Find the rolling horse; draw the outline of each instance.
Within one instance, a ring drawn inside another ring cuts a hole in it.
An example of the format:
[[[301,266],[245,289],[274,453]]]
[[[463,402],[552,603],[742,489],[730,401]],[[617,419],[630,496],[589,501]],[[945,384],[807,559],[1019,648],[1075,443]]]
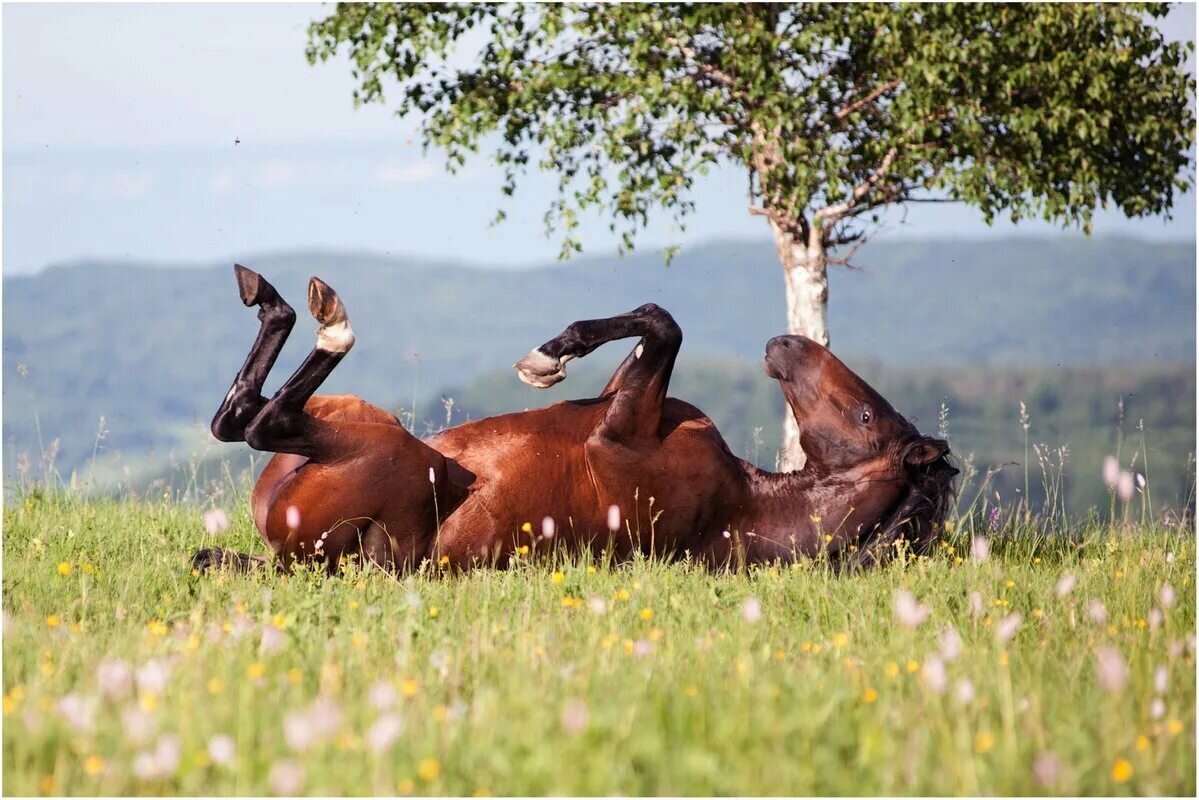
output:
[[[946,441],[922,435],[881,396],[824,347],[802,336],[778,336],[766,343],[765,372],[778,382],[797,424],[807,461],[802,471],[771,474],[732,454],[711,420],[697,408],[666,394],[683,333],[668,312],[652,303],[611,318],[575,322],[514,365],[522,381],[546,389],[566,378],[566,364],[611,341],[633,337],[637,342],[597,398],[560,402],[545,408],[486,418],[449,428],[423,441],[403,428],[396,416],[351,395],[321,396],[314,393],[355,343],[345,304],[329,286],[314,276],[308,286],[308,308],[319,324],[313,351],[270,399],[262,395],[263,384],[296,320],[295,312],[262,276],[239,265],[234,268],[242,302],[258,309],[258,337],[211,424],[215,438],[274,453],[250,495],[255,524],[280,568],[315,560],[330,569],[353,555],[391,570],[411,569],[427,559],[454,568],[504,564],[525,548],[565,547],[573,551],[605,551],[622,560],[636,551],[718,565],[781,561],[824,555],[840,566],[869,566],[885,560],[901,539],[921,553],[935,542],[953,494],[954,469]],[[194,566],[248,568],[270,558],[211,548],[195,554]]]

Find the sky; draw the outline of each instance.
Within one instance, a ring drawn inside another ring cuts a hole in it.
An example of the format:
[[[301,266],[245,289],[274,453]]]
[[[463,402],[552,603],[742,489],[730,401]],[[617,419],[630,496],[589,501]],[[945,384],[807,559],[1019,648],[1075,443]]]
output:
[[[540,265],[557,257],[559,239],[546,236],[541,218],[556,189],[552,176],[531,173],[505,207],[510,218],[498,226],[489,225],[501,200],[499,172],[482,155],[456,176],[446,173],[439,152],[424,153],[415,139],[416,121],[396,119],[385,106],[352,107],[350,65],[343,59],[312,67],[305,60],[306,25],[331,10],[329,5],[257,4],[3,5],[3,273],[10,276],[84,258],[133,259],[165,263],[231,260],[262,252],[316,247],[360,250],[503,266]],[[638,239],[638,248],[697,247],[717,238],[769,240],[766,222],[747,213],[744,173],[730,167],[700,180],[694,194],[698,209],[682,232],[661,214]],[[981,238],[1010,235],[1052,235],[1061,229],[1038,222],[986,226],[969,206],[937,204],[888,214],[872,248],[892,239]],[[1100,212],[1094,232],[1188,241],[1195,239],[1194,192],[1179,199],[1173,219],[1127,220],[1117,212]],[[615,253],[616,239],[599,216],[584,220],[580,235],[589,254]],[[1194,40],[1195,5],[1175,7],[1164,26],[1170,38]]]

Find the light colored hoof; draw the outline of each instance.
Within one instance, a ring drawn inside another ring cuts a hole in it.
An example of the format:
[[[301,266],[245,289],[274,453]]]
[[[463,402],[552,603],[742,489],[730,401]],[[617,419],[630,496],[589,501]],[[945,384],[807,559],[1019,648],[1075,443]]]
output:
[[[549,356],[538,349],[534,349],[514,365],[520,380],[529,385],[538,388],[548,388],[561,381],[566,377],[564,361]]]
[[[317,345],[318,349],[328,352],[345,354],[354,345],[355,339],[344,304],[334,290],[315,276],[310,279],[308,295],[309,309],[313,316],[321,325],[317,333]]]

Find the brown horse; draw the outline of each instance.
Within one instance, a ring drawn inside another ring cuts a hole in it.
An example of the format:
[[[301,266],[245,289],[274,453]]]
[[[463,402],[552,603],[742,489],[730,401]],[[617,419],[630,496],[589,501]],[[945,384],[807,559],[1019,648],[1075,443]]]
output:
[[[451,428],[423,442],[404,430],[395,416],[352,396],[312,396],[355,341],[344,306],[332,289],[314,277],[309,286],[309,307],[321,326],[314,351],[269,401],[260,395],[263,383],[295,321],[295,314],[262,277],[240,266],[235,268],[243,302],[259,306],[259,337],[211,425],[221,441],[245,441],[256,449],[278,453],[266,467],[251,496],[256,525],[280,565],[315,559],[333,568],[342,557],[358,556],[388,568],[408,568],[426,559],[457,567],[505,564],[515,551],[562,546],[575,550],[608,551],[619,560],[636,551],[667,557],[689,557],[710,565],[772,561],[825,554],[838,565],[869,565],[883,560],[901,537],[923,552],[935,540],[953,490],[947,443],[921,435],[891,405],[825,348],[801,336],[779,336],[766,343],[766,372],[779,382],[800,428],[807,464],[801,472],[770,474],[733,455],[709,418],[693,406],[666,395],[682,335],[669,313],[652,304],[613,318],[576,322],[516,364],[523,381],[545,389],[565,378],[565,364],[616,338],[640,339],[597,398],[559,403],[546,408],[488,418]],[[209,549],[196,554],[195,566],[247,566],[265,558]]]

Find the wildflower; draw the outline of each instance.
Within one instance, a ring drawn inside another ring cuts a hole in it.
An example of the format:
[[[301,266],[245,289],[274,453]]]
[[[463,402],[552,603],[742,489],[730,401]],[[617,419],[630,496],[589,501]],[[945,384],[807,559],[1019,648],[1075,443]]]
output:
[[[520,530],[527,534],[531,534],[533,529],[531,522],[526,521],[521,524]]]
[[[1072,591],[1076,584],[1076,579],[1073,574],[1067,573],[1059,580],[1056,586],[1056,592],[1059,597],[1063,597]]]
[[[364,633],[357,631],[352,635],[351,640],[352,645],[358,649],[362,649],[367,645],[368,638]]]
[[[962,645],[960,636],[956,628],[952,625],[948,625],[941,630],[940,637],[940,654],[946,662],[952,662],[958,658],[961,653]]]
[[[1125,783],[1133,776],[1133,769],[1131,764],[1127,759],[1121,758],[1117,758],[1112,767],[1110,775],[1112,780],[1118,783]]]
[[[209,757],[213,763],[222,766],[227,766],[232,764],[235,758],[235,745],[233,740],[229,735],[219,734],[212,737],[209,742],[207,748],[207,752]]]
[[[1169,584],[1164,584],[1159,591],[1158,599],[1163,609],[1169,609],[1174,603],[1176,599],[1176,593],[1173,587]]]
[[[46,617],[46,622],[47,626],[51,628],[57,628],[60,624],[60,617],[56,614],[52,614]]]
[[[1167,668],[1163,665],[1159,665],[1155,668],[1154,675],[1154,685],[1155,691],[1159,694],[1163,694],[1167,691],[1168,685],[1168,673]]]
[[[745,621],[751,624],[757,623],[761,619],[762,613],[761,602],[756,598],[751,597],[742,602],[742,614]]]
[[[436,475],[435,471],[433,467],[429,467],[428,474],[428,479],[429,483],[435,485],[436,483]]]
[[[1166,553],[1165,559],[1167,564],[1173,563],[1175,557],[1173,551]]]
[[[401,719],[395,713],[387,713],[380,716],[365,733],[365,743],[368,750],[377,755],[382,753],[389,749],[402,732],[404,727]]]
[[[292,760],[282,760],[274,763],[268,774],[268,782],[271,789],[276,795],[287,796],[293,796],[299,793],[303,785],[305,776],[303,767]]]
[[[614,504],[608,507],[607,516],[607,527],[613,533],[618,532],[621,526],[621,514],[619,506]]]
[[[871,687],[867,687],[864,691],[862,697],[864,703],[869,704],[874,703],[878,697],[877,691]]]
[[[1151,630],[1156,630],[1161,624],[1164,618],[1161,610],[1155,607],[1148,612],[1148,623]]]
[[[972,617],[976,618],[984,613],[984,605],[981,593],[977,591],[972,591],[969,597],[969,603]]]
[[[1107,612],[1105,606],[1099,600],[1093,599],[1088,603],[1087,610],[1087,614],[1091,621],[1097,625],[1103,625],[1107,619]]]
[[[98,776],[104,770],[104,761],[100,756],[92,754],[84,761],[84,770],[86,774],[92,777]]]
[[[1133,495],[1135,482],[1133,474],[1127,471],[1121,471],[1118,478],[1116,486],[1116,493],[1118,497],[1122,502],[1126,503],[1131,500]]]
[[[1007,616],[996,625],[995,630],[995,635],[998,642],[1002,644],[1007,643],[1012,638],[1022,622],[1022,616],[1018,611]]]
[[[1120,653],[1114,647],[1100,647],[1096,653],[1098,678],[1104,689],[1112,693],[1117,693],[1123,689],[1128,679],[1128,673],[1126,665]]]
[[[112,700],[119,700],[129,695],[132,689],[133,677],[132,669],[125,660],[109,658],[101,661],[96,670],[96,680],[102,694]]]
[[[299,529],[301,522],[301,513],[299,508],[294,505],[290,505],[286,508],[285,515],[285,521],[289,530],[294,532]]]
[[[96,702],[91,698],[85,698],[75,693],[70,693],[60,698],[57,704],[57,709],[59,713],[75,730],[80,732],[90,730],[93,724]]]
[[[440,764],[435,758],[424,758],[418,763],[417,772],[419,777],[424,781],[431,782],[437,779],[440,774]]]
[[[308,750],[314,745],[333,736],[341,725],[342,715],[337,705],[328,697],[319,697],[306,709],[290,712],[285,716],[283,725],[285,738],[290,748],[296,752],[303,752]]]
[[[1043,788],[1048,788],[1054,785],[1057,780],[1059,769],[1058,761],[1052,753],[1043,752],[1038,754],[1034,761],[1033,768],[1033,773],[1036,783]]]
[[[981,730],[976,734],[974,742],[976,752],[980,754],[984,754],[988,752],[993,748],[994,742],[994,736],[987,730]]]
[[[555,571],[551,577],[551,583],[555,585],[561,585],[564,581],[564,574],[560,571]]]
[[[1150,717],[1155,720],[1159,720],[1166,715],[1166,707],[1163,699],[1159,697],[1155,697],[1150,706]]]
[[[1182,722],[1176,718],[1168,721],[1167,726],[1167,730],[1171,736],[1176,736],[1183,732],[1184,727]]]
[[[914,673],[918,671],[920,667],[920,664],[914,660],[908,660],[905,666],[907,673]]]
[[[148,740],[155,732],[156,724],[153,716],[137,706],[131,706],[122,713],[122,726],[125,737],[134,744],[140,744]]]
[[[642,608],[639,615],[643,621],[649,621],[653,619],[654,615],[654,611],[650,608]]]
[[[936,655],[931,655],[925,661],[922,670],[922,677],[925,683],[933,692],[940,694],[944,692],[947,682],[947,677],[944,663],[940,657]]]
[[[431,606],[429,609],[429,617],[436,619],[439,615],[439,608],[436,606]]]
[[[977,563],[982,563],[988,560],[990,553],[990,545],[987,538],[980,536],[973,536],[971,546],[971,559]],[[999,512],[998,508],[993,508],[991,514],[990,527],[992,531],[997,527],[999,519]]]
[[[404,678],[401,682],[400,690],[402,695],[406,698],[413,698],[418,692],[418,682],[413,678]]]
[[[394,685],[391,681],[385,680],[380,680],[373,683],[368,692],[368,697],[372,707],[379,711],[384,711],[393,707],[396,703],[398,699],[398,694]]]
[[[178,768],[181,758],[181,746],[179,738],[174,735],[166,735],[161,737],[153,750],[140,753],[133,759],[134,773],[143,781],[161,780],[172,776]]]
[[[849,635],[844,632],[839,632],[834,635],[832,643],[838,649],[843,649],[848,646],[849,640]]]
[[[957,698],[961,704],[966,705],[973,701],[975,694],[974,686],[970,680],[964,678],[958,681],[956,688],[956,694]]]
[[[57,569],[59,575],[65,577],[70,575],[72,571],[72,565],[68,562],[63,561],[58,564]]]
[[[585,731],[589,723],[589,709],[582,700],[572,698],[565,703],[561,715],[561,723],[563,730],[572,735],[576,735]]]
[[[541,527],[542,537],[546,539],[551,539],[555,535],[556,529],[556,524],[552,517],[547,516],[543,518]]]
[[[1150,743],[1149,738],[1143,735],[1139,735],[1135,741],[1135,749],[1138,751],[1144,751],[1150,748]]]
[[[927,605],[918,603],[913,595],[908,590],[900,590],[895,597],[893,608],[895,619],[905,627],[913,629],[919,626],[927,618],[931,611]]]
[[[210,535],[215,535],[226,531],[232,526],[226,513],[223,509],[217,508],[205,512],[203,515],[203,522],[206,532]]]
[[[281,631],[285,629],[287,625],[287,619],[285,615],[281,614],[277,614],[272,617],[272,621],[271,623],[276,629]]]
[[[591,612],[596,615],[603,615],[607,610],[607,602],[601,597],[593,595],[588,599],[588,606]]]
[[[1116,488],[1120,475],[1120,470],[1118,460],[1113,456],[1109,455],[1104,458],[1102,469],[1102,476],[1104,483],[1110,491]]]
[[[633,644],[632,651],[633,655],[640,659],[648,655],[651,649],[651,645],[649,641],[645,639],[639,639]]]
[[[890,678],[896,678],[900,673],[900,666],[896,662],[892,661],[887,663],[884,669],[885,675]]]
[[[287,638],[278,627],[268,625],[263,627],[260,643],[260,648],[263,653],[273,653],[283,648],[286,642]]]

